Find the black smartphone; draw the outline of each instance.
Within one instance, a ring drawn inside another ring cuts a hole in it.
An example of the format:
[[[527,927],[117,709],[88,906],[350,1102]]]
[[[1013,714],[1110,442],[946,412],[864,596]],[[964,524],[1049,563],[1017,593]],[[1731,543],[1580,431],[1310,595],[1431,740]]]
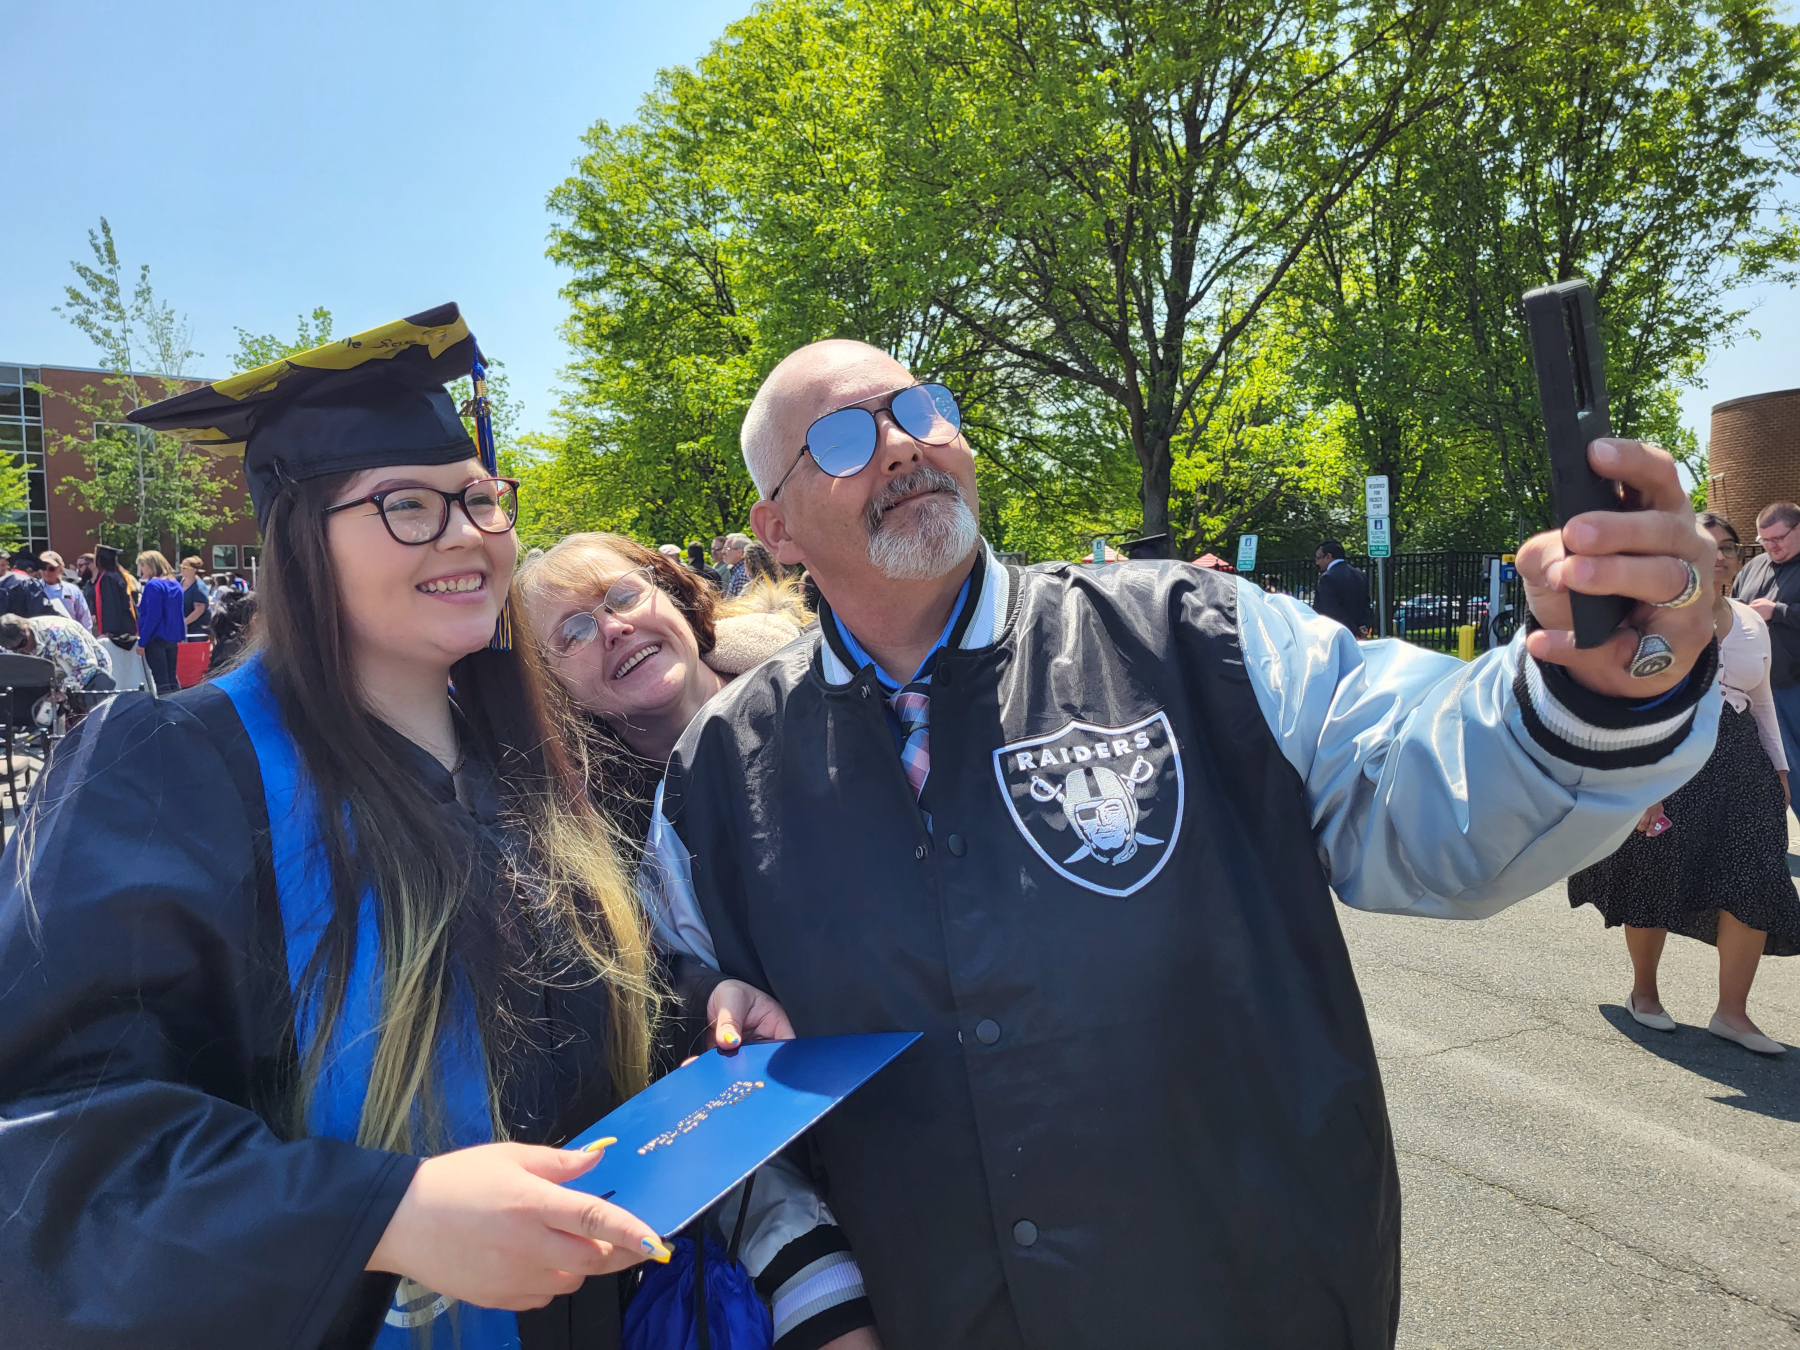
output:
[[[1551,470],[1552,497],[1559,527],[1583,512],[1624,509],[1621,485],[1596,473],[1589,464],[1587,452],[1592,440],[1611,435],[1606,387],[1604,353],[1592,291],[1587,280],[1578,278],[1528,291],[1523,297]],[[1569,593],[1577,648],[1603,646],[1637,603],[1629,597]]]

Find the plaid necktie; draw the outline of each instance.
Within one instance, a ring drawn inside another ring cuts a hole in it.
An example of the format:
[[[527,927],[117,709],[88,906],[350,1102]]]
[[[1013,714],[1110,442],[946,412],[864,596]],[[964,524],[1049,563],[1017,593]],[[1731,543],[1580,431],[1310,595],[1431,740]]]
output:
[[[918,686],[910,686],[889,698],[888,703],[900,720],[905,737],[900,756],[905,773],[917,799],[921,794],[930,770],[928,719],[929,695]]]

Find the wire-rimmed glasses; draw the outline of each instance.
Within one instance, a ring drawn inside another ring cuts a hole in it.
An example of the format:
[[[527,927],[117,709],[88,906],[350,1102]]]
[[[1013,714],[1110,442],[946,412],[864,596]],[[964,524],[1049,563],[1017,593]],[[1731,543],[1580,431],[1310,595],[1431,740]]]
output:
[[[622,617],[637,610],[647,603],[659,588],[655,584],[653,567],[644,566],[627,572],[612,582],[600,603],[591,610],[571,615],[562,621],[552,635],[550,649],[557,656],[566,658],[574,655],[594,641],[600,632],[601,622],[599,616],[603,612]]]

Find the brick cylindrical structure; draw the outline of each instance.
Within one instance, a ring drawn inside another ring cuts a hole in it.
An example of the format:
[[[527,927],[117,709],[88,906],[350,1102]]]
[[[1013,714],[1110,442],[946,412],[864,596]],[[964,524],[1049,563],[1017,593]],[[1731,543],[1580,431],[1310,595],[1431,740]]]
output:
[[[1727,517],[1747,542],[1754,533],[1756,514],[1770,502],[1783,500],[1800,503],[1800,388],[1736,398],[1712,407],[1707,490],[1709,508]]]

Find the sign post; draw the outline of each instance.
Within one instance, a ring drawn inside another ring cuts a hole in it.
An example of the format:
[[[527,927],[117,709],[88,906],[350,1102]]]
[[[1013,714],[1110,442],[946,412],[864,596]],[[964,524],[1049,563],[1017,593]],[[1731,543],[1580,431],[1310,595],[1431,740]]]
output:
[[[1389,621],[1385,572],[1387,559],[1391,554],[1391,538],[1389,526],[1389,485],[1386,475],[1373,475],[1365,478],[1365,493],[1369,555],[1375,560],[1377,571],[1378,609],[1377,635],[1383,637],[1388,636]]]
[[[1254,569],[1257,555],[1259,535],[1254,534],[1246,534],[1239,537],[1236,565],[1236,571],[1246,574]]]

